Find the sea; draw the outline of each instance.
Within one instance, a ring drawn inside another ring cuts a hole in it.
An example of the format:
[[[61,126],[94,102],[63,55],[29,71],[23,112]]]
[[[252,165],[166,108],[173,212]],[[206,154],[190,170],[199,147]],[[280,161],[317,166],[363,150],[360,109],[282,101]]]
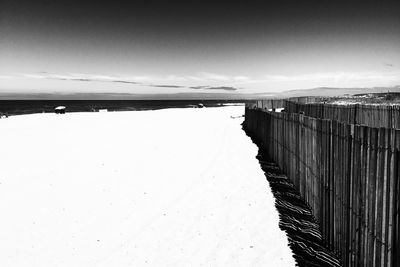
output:
[[[84,112],[113,111],[125,111],[148,110],[153,110],[169,108],[191,108],[214,107],[229,105],[242,105],[247,101],[241,100],[206,100],[202,101],[196,100],[0,100],[0,114],[2,117],[7,116],[38,113],[50,113],[55,112],[55,108],[59,106],[65,106],[65,112]]]

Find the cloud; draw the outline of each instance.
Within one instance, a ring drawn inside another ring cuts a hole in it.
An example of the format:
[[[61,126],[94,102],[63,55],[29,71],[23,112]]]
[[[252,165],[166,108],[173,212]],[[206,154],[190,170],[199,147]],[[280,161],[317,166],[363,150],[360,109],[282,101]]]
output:
[[[218,74],[214,73],[204,72],[200,72],[199,71],[198,76],[188,76],[195,79],[204,80],[214,81],[233,82],[241,82],[250,80],[250,78],[246,76],[240,75],[235,76],[229,75]]]
[[[47,75],[39,74],[22,74],[22,76],[26,78],[41,79],[46,79],[47,77]]]
[[[152,85],[147,85],[150,86],[154,87],[169,88],[185,88],[184,86],[176,85],[156,85],[150,84]]]
[[[182,76],[170,75],[162,77],[152,76],[140,76],[122,77],[105,75],[91,74],[73,73],[64,75],[45,72],[40,72],[36,74],[23,74],[23,77],[38,79],[43,79],[67,81],[90,82],[98,82],[130,84],[152,87],[163,88],[173,88],[180,89],[184,88],[188,89],[217,90],[234,91],[239,89],[230,85],[218,86],[213,86],[209,85],[205,86],[196,86],[186,85],[188,83],[196,81],[197,83],[206,79],[196,76]],[[237,80],[245,80],[249,78],[242,76],[232,77],[207,73],[208,74],[202,74],[208,77],[205,78],[209,79],[230,81]],[[173,82],[172,84],[162,83],[156,83],[155,81],[164,82],[166,81]],[[176,84],[178,82],[185,82],[186,84]]]
[[[217,86],[215,87],[208,87],[204,89],[213,90],[219,90],[234,91],[239,89],[231,86]]]
[[[8,75],[0,75],[0,79],[10,79],[14,78],[14,76]]]
[[[188,88],[195,89],[204,89],[208,87],[209,86],[192,86]]]
[[[188,86],[174,85],[156,85],[153,84],[149,85],[145,85],[148,86],[166,88],[187,88],[191,89],[212,90],[219,90],[234,91],[239,89],[234,87],[228,86],[192,86],[186,87]]]
[[[93,81],[95,80],[84,78],[75,78],[70,80],[77,81],[81,81],[88,82]]]
[[[192,86],[188,88],[194,89],[211,90],[218,90],[235,91],[239,89],[239,88],[234,87],[230,86]]]
[[[118,83],[137,84],[141,84],[138,82],[125,79],[121,79],[118,77],[104,75],[82,74],[70,74],[66,75],[54,74],[46,72],[41,72],[38,74],[23,74],[23,76],[28,78],[43,79],[59,80],[68,81],[94,82],[107,82]]]
[[[113,80],[110,82],[117,83],[132,84],[140,84],[142,83],[132,81],[124,80]]]
[[[311,81],[330,81],[339,82],[362,81],[396,81],[400,80],[400,72],[333,72],[329,73],[318,73],[299,75],[290,76],[282,75],[265,75],[263,80],[258,81],[267,83],[270,82],[288,82]]]
[[[387,86],[400,83],[400,71],[391,71],[388,70],[379,72],[336,72],[314,73],[294,75],[287,75],[273,74],[263,75],[256,78],[242,75],[228,75],[205,72],[198,72],[193,75],[164,75],[122,76],[98,74],[73,73],[65,74],[59,74],[44,72],[32,73],[15,75],[16,80],[21,76],[34,79],[43,79],[82,82],[112,83],[117,84],[135,85],[143,87],[161,88],[170,89],[169,94],[174,89],[178,92],[190,90],[205,90],[203,91],[219,90],[229,92],[245,89],[249,92],[252,91],[279,91],[300,88],[331,87],[353,87]],[[131,90],[131,88],[127,87],[123,90]],[[1,80],[6,78],[0,77]]]
[[[203,80],[207,80],[224,81],[229,81],[230,79],[230,77],[226,75],[217,74],[204,72],[202,72],[198,74],[200,74],[200,78],[203,78]]]

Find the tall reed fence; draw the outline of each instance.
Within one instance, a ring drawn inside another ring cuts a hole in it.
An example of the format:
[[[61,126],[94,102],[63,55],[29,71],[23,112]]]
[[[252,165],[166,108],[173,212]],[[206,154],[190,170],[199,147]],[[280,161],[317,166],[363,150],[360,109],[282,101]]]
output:
[[[325,240],[326,247],[335,252],[342,260],[344,266],[400,266],[399,192],[400,154],[400,130],[353,125],[332,120],[315,118],[295,113],[278,113],[246,107],[244,128],[260,142],[261,146],[288,176],[312,210],[315,217],[319,223]]]
[[[254,108],[269,109],[285,108],[287,106],[287,102],[299,104],[304,104],[322,101],[324,99],[321,97],[291,97],[293,98],[279,99],[272,99],[258,100],[256,101],[252,104],[248,104],[248,106],[250,106]]]
[[[304,113],[304,115],[316,118],[334,120],[350,124],[355,124],[364,125],[372,127],[380,127],[400,129],[400,105],[383,105],[361,104],[341,105],[318,103],[311,103],[309,102],[322,101],[321,98],[311,97],[306,97],[302,98],[279,99],[267,100],[260,100],[255,103],[254,107],[265,109],[285,108],[285,111],[289,113]]]

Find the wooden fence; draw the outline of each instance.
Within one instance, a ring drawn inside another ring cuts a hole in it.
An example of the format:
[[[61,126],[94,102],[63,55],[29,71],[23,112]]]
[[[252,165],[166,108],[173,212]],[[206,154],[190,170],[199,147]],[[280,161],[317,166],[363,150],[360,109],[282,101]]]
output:
[[[287,103],[302,104],[306,104],[315,102],[319,101],[323,101],[321,97],[291,97],[293,98],[281,99],[272,99],[258,100],[250,106],[254,107],[252,108],[271,109],[284,108],[289,104]]]
[[[263,100],[258,100],[253,106],[262,109],[284,108],[287,113],[304,113],[304,115],[316,118],[334,120],[350,124],[364,125],[372,127],[380,127],[400,129],[400,105],[383,105],[361,104],[341,105],[318,103],[312,103],[316,101],[321,101],[321,98],[311,97],[306,97],[302,98],[293,98],[281,100],[277,99]]]
[[[352,124],[366,125],[372,127],[380,127],[400,129],[400,105],[369,105],[363,104],[341,105],[315,103],[301,104],[289,101],[285,101],[285,110],[290,113],[295,113],[304,112],[305,115],[317,118],[324,118]]]
[[[400,154],[400,131],[392,128],[378,128],[349,124],[329,119],[315,118],[296,113],[278,113],[246,107],[244,127],[253,136],[258,139],[261,145],[289,177],[304,199],[310,206],[321,228],[325,241],[325,245],[341,258],[344,266],[400,266],[399,192]]]

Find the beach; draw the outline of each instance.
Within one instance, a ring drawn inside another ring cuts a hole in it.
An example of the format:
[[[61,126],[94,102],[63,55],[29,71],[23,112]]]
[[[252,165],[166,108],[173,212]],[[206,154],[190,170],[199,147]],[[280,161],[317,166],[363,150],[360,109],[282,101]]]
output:
[[[0,121],[0,135],[2,142],[0,157],[0,230],[0,266],[295,266],[285,233],[279,229],[279,218],[272,192],[256,157],[258,148],[242,130],[244,106],[228,106],[211,108],[166,109],[150,111],[98,112],[80,112],[58,115],[49,113],[14,116]]]

